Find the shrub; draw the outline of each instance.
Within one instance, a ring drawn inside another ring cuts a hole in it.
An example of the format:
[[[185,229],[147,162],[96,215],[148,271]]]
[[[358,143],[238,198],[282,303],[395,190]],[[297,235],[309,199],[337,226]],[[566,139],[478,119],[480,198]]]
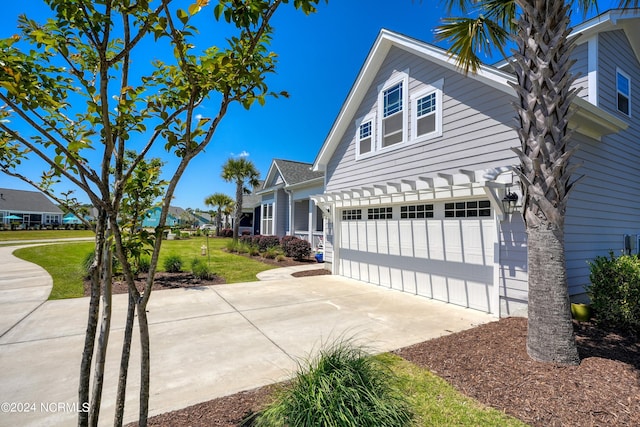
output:
[[[175,273],[180,272],[182,268],[182,262],[183,264],[182,258],[178,255],[174,254],[170,254],[165,258],[163,262],[163,266],[166,272]]]
[[[311,253],[311,246],[309,242],[302,239],[297,238],[289,242],[285,251],[285,255],[293,258],[297,260],[308,258]]]
[[[225,228],[220,231],[220,236],[223,237],[233,237],[233,229],[227,228]]]
[[[287,235],[282,238],[280,242],[282,249],[286,256],[292,256],[290,255],[289,254],[289,247],[291,243],[297,240],[301,240],[299,238],[295,236]]]
[[[138,268],[137,268],[139,273],[148,273],[150,269],[150,258],[146,257],[141,257],[138,261]]]
[[[365,351],[346,342],[340,342],[321,352],[316,359],[299,365],[298,372],[291,382],[276,394],[275,399],[257,418],[255,425],[260,426],[385,426],[389,427],[409,425],[413,417],[408,402],[395,387],[397,380],[390,369],[390,361],[386,359],[371,357]]]
[[[590,278],[591,284],[587,290],[597,321],[611,327],[619,327],[632,330],[636,333],[640,332],[640,288],[640,260],[638,256],[623,255],[616,258],[611,251],[608,257],[597,256],[594,261],[589,263],[590,267]]]
[[[282,255],[281,249],[277,246],[272,246],[267,249],[263,252],[263,256],[268,259],[275,259],[278,255]]]
[[[260,236],[259,240],[258,241],[258,247],[260,251],[260,252],[264,252],[270,248],[275,247],[280,247],[280,241],[278,237],[276,236],[267,235],[263,236]]]
[[[195,277],[201,280],[207,280],[211,279],[214,275],[206,261],[201,258],[195,257],[191,260],[191,271],[194,276]]]

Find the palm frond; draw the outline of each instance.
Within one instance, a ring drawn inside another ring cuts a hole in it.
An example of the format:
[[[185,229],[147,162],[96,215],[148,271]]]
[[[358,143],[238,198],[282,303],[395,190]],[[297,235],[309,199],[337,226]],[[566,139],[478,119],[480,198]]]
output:
[[[476,18],[456,17],[443,19],[443,24],[436,28],[435,36],[438,41],[447,41],[450,46],[448,51],[465,74],[478,71],[482,63],[478,53],[483,52],[489,56],[493,49],[497,49],[504,55],[504,46],[509,37],[509,33],[497,23],[487,18],[483,14]]]

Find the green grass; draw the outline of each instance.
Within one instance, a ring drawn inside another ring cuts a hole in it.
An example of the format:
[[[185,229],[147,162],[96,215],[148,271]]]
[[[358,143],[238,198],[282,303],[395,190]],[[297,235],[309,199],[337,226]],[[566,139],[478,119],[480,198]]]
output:
[[[399,378],[399,387],[402,394],[409,397],[414,414],[414,426],[477,426],[526,427],[526,424],[495,409],[484,406],[480,403],[460,393],[444,380],[429,371],[411,363],[397,356],[389,354],[384,354],[376,357],[384,358],[392,362],[393,370]]]
[[[196,256],[206,261],[213,273],[224,278],[227,283],[249,282],[257,280],[255,274],[275,267],[252,259],[225,252],[223,249],[229,239],[210,238],[208,242],[208,255],[203,257],[201,253],[201,245],[207,245],[207,239],[203,237],[195,237],[190,239],[180,240],[168,240],[163,242],[158,265],[158,270],[162,272],[164,259],[171,255],[179,255],[183,262],[183,270],[188,269],[191,261]],[[30,247],[18,249],[13,253],[18,257],[42,266],[53,278],[53,287],[49,300],[56,299],[75,298],[83,296],[83,278],[84,272],[81,265],[87,253],[92,252],[93,242],[67,243]]]
[[[0,243],[8,241],[39,240],[50,239],[77,238],[94,237],[95,235],[92,231],[88,230],[22,230],[14,231],[4,230],[0,232]]]
[[[53,288],[49,297],[50,300],[81,297],[83,296],[83,272],[82,263],[87,253],[91,252],[94,246],[94,242],[83,242],[81,243],[70,243],[46,245],[21,248],[15,251],[13,255],[39,265],[45,269],[53,278]]]

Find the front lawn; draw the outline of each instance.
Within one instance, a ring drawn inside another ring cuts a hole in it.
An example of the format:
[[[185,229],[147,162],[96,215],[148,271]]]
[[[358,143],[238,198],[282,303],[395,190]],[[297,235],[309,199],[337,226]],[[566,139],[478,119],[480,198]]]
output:
[[[93,231],[89,230],[12,230],[14,231],[6,230],[2,230],[0,233],[0,245],[4,242],[11,241],[43,240],[73,238],[81,238],[94,237],[95,235]]]
[[[212,271],[217,275],[224,278],[226,283],[233,283],[255,281],[257,273],[276,267],[249,258],[229,253],[223,250],[230,239],[212,238],[196,237],[191,239],[179,240],[168,240],[163,242],[158,267],[158,271],[163,271],[163,260],[170,255],[179,255],[183,261],[183,271],[189,267],[191,259],[195,257],[205,259],[209,264]],[[93,242],[79,242],[28,247],[16,250],[14,254],[18,257],[42,266],[53,278],[53,288],[49,299],[59,299],[83,297],[83,277],[82,262],[93,247]],[[206,257],[201,255],[202,245],[208,246]]]

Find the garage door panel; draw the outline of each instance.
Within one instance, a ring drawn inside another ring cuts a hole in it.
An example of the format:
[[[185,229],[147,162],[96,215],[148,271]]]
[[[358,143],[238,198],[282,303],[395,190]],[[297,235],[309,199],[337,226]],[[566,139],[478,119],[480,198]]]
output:
[[[492,311],[490,304],[493,286],[493,246],[494,218],[456,218],[430,219],[376,220],[352,221],[343,223],[342,230],[340,256],[345,262],[341,264],[341,274],[371,283],[484,311]]]

